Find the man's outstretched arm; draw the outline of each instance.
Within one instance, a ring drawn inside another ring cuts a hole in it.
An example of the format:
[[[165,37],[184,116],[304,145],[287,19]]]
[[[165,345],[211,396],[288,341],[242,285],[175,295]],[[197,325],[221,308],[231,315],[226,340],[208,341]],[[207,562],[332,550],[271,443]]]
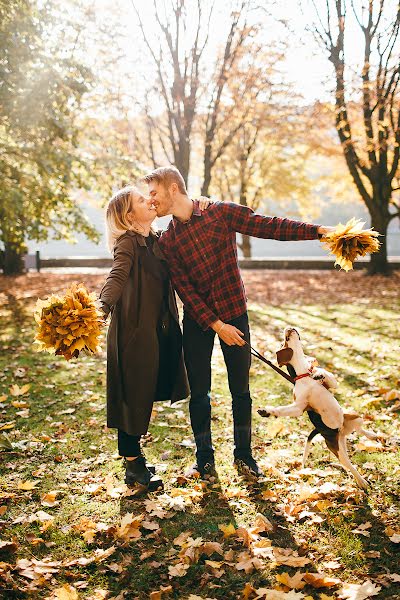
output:
[[[255,237],[267,239],[272,239],[285,241],[306,240],[313,240],[326,233],[333,230],[333,227],[311,224],[285,218],[264,216],[257,214],[250,208],[231,202],[220,202],[219,209],[230,229],[236,232]]]

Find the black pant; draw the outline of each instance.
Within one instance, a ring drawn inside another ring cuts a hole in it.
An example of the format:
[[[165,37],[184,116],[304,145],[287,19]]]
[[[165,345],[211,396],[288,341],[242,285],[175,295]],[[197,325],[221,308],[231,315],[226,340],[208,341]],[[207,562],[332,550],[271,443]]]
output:
[[[118,450],[120,456],[129,457],[135,457],[139,456],[141,452],[140,443],[141,435],[130,435],[123,431],[118,428]]]
[[[196,454],[197,460],[203,462],[214,461],[214,452],[211,436],[211,407],[210,400],[211,378],[211,358],[214,344],[215,332],[211,329],[203,331],[198,323],[185,314],[183,321],[183,343],[185,360],[191,391],[191,396],[189,405],[191,424],[195,439],[197,449]],[[229,387],[232,398],[232,406],[234,429],[234,458],[242,458],[251,452],[251,399],[249,389],[249,372],[251,361],[251,357],[248,346],[229,346],[221,340],[221,346],[228,374]],[[248,316],[246,313],[228,322],[244,333],[244,339],[250,343]]]

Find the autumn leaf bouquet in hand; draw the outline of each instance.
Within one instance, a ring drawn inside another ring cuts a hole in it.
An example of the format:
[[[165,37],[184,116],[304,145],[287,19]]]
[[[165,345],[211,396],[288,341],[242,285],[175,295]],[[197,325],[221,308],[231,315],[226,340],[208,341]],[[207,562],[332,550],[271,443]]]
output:
[[[332,254],[336,256],[335,266],[337,265],[346,271],[353,269],[353,263],[358,258],[378,251],[380,246],[379,240],[377,239],[380,233],[372,229],[363,229],[364,223],[353,218],[344,225],[339,223],[333,231],[325,234],[321,240],[323,244]]]
[[[72,285],[66,292],[64,296],[52,295],[45,300],[37,300],[34,316],[37,326],[35,341],[39,352],[45,350],[49,352],[64,356],[66,360],[77,357],[82,350],[88,353],[95,353],[100,349],[99,340],[104,319],[104,314],[97,305],[97,298],[95,293],[89,293],[84,285],[81,283]]]

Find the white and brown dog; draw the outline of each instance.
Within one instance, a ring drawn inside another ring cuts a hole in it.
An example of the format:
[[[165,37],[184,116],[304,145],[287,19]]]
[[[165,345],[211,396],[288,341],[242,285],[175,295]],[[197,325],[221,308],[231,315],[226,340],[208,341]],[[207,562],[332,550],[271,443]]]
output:
[[[279,366],[286,365],[289,372],[295,381],[294,401],[291,405],[276,407],[270,406],[257,410],[261,416],[266,417],[270,415],[296,417],[301,416],[306,411],[315,428],[307,438],[303,456],[303,468],[309,453],[312,439],[319,433],[323,436],[329,449],[339,460],[343,467],[353,475],[358,485],[364,489],[368,489],[368,482],[363,478],[352,464],[347,453],[346,438],[352,432],[363,433],[368,439],[376,439],[380,436],[363,429],[363,418],[355,413],[344,413],[339,404],[330,390],[337,387],[337,383],[333,375],[324,369],[317,367],[317,360],[304,355],[298,331],[292,327],[287,327],[284,331],[284,343],[281,349],[276,353]]]

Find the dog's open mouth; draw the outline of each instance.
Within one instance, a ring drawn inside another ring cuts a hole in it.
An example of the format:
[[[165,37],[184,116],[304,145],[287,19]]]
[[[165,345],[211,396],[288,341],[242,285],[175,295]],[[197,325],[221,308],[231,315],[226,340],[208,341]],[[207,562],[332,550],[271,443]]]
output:
[[[293,327],[289,327],[291,328],[286,328],[284,332],[285,340],[286,345],[289,341],[292,334],[292,333],[296,333],[297,336],[300,341],[300,335],[297,329]]]

